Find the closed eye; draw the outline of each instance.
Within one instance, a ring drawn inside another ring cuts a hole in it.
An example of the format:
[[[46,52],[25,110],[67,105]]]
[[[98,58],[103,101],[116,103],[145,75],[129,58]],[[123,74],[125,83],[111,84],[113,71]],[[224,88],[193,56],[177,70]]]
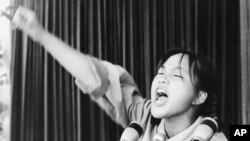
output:
[[[165,73],[159,72],[158,71],[157,75],[163,75]]]
[[[178,77],[183,79],[183,76],[179,75],[174,75],[172,76]]]

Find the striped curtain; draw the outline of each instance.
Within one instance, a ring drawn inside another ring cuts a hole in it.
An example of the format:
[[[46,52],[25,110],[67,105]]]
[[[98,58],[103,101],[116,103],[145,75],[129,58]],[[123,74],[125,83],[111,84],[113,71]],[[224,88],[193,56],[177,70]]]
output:
[[[249,112],[250,106],[249,102],[250,100],[250,55],[250,50],[249,45],[250,47],[250,33],[249,35],[250,27],[250,15],[249,17],[250,11],[250,2],[247,0],[243,0],[241,1],[240,2],[240,26],[241,46],[241,50],[240,54],[241,58],[241,88],[240,86],[241,94],[241,107],[242,123],[245,124],[250,124],[250,110]]]
[[[183,48],[197,52],[202,51],[211,59],[221,77],[218,101],[213,108],[217,109],[222,120],[227,125],[241,122],[240,115],[241,108],[239,104],[241,102],[239,78],[240,57],[239,42],[239,2],[232,0],[13,0],[13,5],[21,5],[33,9],[37,14],[45,29],[54,34],[79,51],[83,52],[125,67],[132,75],[140,88],[143,97],[150,97],[150,85],[156,71],[157,64],[161,56],[168,50],[174,48]],[[94,141],[98,140],[103,141],[118,140],[122,132],[121,128],[110,120],[102,110],[85,95],[81,93],[74,83],[74,78],[69,74],[38,44],[33,42],[30,38],[18,31],[14,31],[12,39],[13,43],[12,61],[12,77],[13,91],[12,100],[11,141],[80,141],[85,140]]]

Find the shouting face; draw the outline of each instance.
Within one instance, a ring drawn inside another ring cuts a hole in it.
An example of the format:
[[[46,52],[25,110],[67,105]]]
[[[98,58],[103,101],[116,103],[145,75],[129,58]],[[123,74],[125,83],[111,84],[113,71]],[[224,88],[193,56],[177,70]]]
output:
[[[151,90],[151,103],[152,101],[151,114],[156,118],[169,118],[186,114],[189,114],[193,109],[194,102],[196,99],[197,93],[193,84],[191,81],[189,70],[189,62],[188,55],[184,55],[180,53],[172,56],[167,59],[159,69],[157,74],[154,79],[152,83]]]

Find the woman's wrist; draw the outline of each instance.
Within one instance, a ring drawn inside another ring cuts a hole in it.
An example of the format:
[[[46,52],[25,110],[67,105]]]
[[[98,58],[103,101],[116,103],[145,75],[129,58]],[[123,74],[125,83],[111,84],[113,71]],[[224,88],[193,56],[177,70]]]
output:
[[[37,33],[34,33],[33,37],[32,37],[34,41],[39,43],[43,44],[44,40],[45,36],[46,38],[47,31],[45,29],[41,28],[40,28],[35,32]]]

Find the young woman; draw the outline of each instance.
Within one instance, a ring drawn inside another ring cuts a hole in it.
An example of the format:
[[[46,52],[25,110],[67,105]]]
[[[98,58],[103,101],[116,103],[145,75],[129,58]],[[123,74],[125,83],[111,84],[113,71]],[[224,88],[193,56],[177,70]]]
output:
[[[212,113],[209,109],[214,86],[213,72],[206,59],[186,51],[180,50],[174,50],[167,53],[162,59],[159,64],[158,71],[152,83],[151,90],[151,99],[145,99],[141,97],[138,88],[130,74],[124,68],[79,52],[75,50],[53,35],[42,28],[38,21],[34,12],[23,7],[19,7],[13,17],[12,24],[17,28],[28,34],[35,41],[40,42],[50,54],[76,78],[76,84],[84,93],[88,93],[92,99],[100,105],[112,119],[126,128],[131,121],[140,124],[142,130],[142,134],[139,140],[144,141],[152,141],[158,135],[164,135],[163,140],[176,141],[191,140],[195,138],[197,130],[204,118]],[[208,140],[217,141],[222,141],[227,140],[222,132],[217,132],[209,136]]]

